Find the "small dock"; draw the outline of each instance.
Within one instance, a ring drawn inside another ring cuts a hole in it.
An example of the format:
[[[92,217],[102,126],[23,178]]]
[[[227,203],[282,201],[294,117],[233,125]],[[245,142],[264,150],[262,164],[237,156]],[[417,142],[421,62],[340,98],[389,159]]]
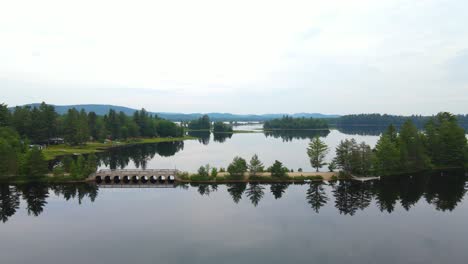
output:
[[[352,176],[351,179],[354,180],[362,182],[377,180],[380,180],[380,176],[368,177],[362,177]]]

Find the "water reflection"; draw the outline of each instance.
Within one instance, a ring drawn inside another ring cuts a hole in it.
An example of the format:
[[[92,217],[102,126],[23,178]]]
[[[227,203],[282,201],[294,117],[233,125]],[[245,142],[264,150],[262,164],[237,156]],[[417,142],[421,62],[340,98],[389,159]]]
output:
[[[3,223],[5,223],[9,218],[10,217],[14,215],[18,209],[20,204],[20,193],[17,188],[18,187],[5,185],[0,185],[0,218]]]
[[[242,196],[245,191],[247,187],[247,184],[245,183],[236,183],[232,184],[227,184],[227,191],[231,196],[234,202],[237,203],[242,199]]]
[[[411,176],[386,178],[379,181],[362,182],[345,180],[326,182],[313,182],[309,184],[303,184],[305,201],[315,213],[320,213],[321,208],[329,204],[335,207],[339,214],[352,216],[374,204],[381,212],[392,213],[399,204],[407,212],[417,204],[423,202],[430,204],[437,211],[452,211],[462,202],[467,189],[465,172],[453,172],[443,174],[438,173],[415,175]],[[2,222],[6,222],[17,213],[20,207],[20,200],[24,203],[27,214],[31,216],[40,216],[46,209],[47,201],[52,194],[67,201],[72,200],[80,204],[86,199],[93,202],[98,198],[98,186],[90,184],[71,184],[59,185],[27,184],[16,186],[0,185],[0,218]],[[182,190],[189,191],[192,187],[202,196],[208,197],[218,191],[220,187],[228,193],[235,204],[239,203],[244,196],[255,207],[259,206],[268,189],[275,200],[284,198],[290,184],[284,183],[261,184],[257,183],[230,183],[225,185],[192,183],[178,185]]]
[[[351,135],[361,135],[365,136],[367,135],[374,136],[378,136],[384,132],[387,128],[389,126],[337,126],[336,129],[340,132],[344,134]]]
[[[322,207],[326,204],[329,199],[326,194],[326,192],[324,188],[324,183],[322,182],[311,182],[307,191],[306,199],[308,203],[315,212],[318,213],[321,207]]]
[[[210,141],[210,137],[211,133],[210,131],[189,131],[188,134],[190,136],[199,138],[198,139],[198,141],[204,145],[208,145]]]
[[[266,137],[280,138],[285,142],[289,142],[294,140],[295,139],[312,139],[317,136],[322,137],[326,137],[330,132],[330,130],[273,130],[271,131],[264,131],[265,138]]]
[[[136,168],[146,169],[148,161],[154,158],[156,154],[162,157],[169,157],[180,151],[184,148],[184,141],[177,141],[175,142],[164,142],[152,144],[144,144],[125,147],[117,148],[113,148],[108,151],[104,152],[98,154],[98,159],[101,165],[103,165],[112,169],[123,169],[128,166],[129,162],[133,162]]]
[[[265,187],[262,185],[258,183],[250,183],[248,187],[245,192],[246,192],[246,196],[250,199],[251,203],[256,207],[259,203],[260,201],[263,197],[265,193],[264,192]]]
[[[80,205],[85,196],[89,198],[91,202],[94,202],[98,194],[98,190],[97,186],[88,184],[76,184],[56,185],[50,186],[38,183],[28,184],[15,186],[11,186],[3,184],[0,184],[0,219],[4,223],[17,212],[20,206],[20,199],[25,203],[25,208],[28,215],[35,216],[39,216],[45,209],[47,204],[47,200],[51,191],[58,197],[63,196],[64,200],[76,199]]]
[[[222,143],[226,141],[228,139],[229,139],[234,135],[231,133],[213,133],[213,140],[216,142]]]

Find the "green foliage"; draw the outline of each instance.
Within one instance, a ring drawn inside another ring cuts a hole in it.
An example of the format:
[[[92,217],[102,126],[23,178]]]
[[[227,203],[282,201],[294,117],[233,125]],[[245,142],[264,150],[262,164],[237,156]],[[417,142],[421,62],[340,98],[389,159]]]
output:
[[[316,168],[317,173],[321,167],[326,164],[324,161],[325,157],[328,152],[328,147],[319,137],[315,137],[315,138],[311,140],[307,149],[307,153],[309,157],[310,161],[311,164],[313,168]]]
[[[198,175],[202,177],[209,177],[209,174],[210,168],[208,164],[204,166],[200,166],[200,168],[198,170]]]
[[[343,170],[346,174],[367,175],[369,174],[372,168],[373,155],[370,146],[363,142],[359,144],[353,139],[349,140],[348,139],[341,141],[336,150],[336,156],[334,160],[335,166]]]
[[[328,129],[328,124],[325,119],[307,118],[295,118],[288,116],[284,116],[280,119],[276,119],[265,121],[263,128],[266,129]]]
[[[165,137],[180,137],[184,135],[183,128],[170,121],[159,118],[150,114],[143,109],[135,112],[133,116],[128,116],[122,111],[118,113],[112,109],[105,116],[98,116],[95,112],[86,113],[82,108],[80,111],[74,108],[68,110],[62,117],[57,114],[54,107],[43,103],[41,105],[32,107],[30,106],[16,107],[12,114],[3,115],[6,105],[0,105],[0,126],[6,125],[8,119],[8,124],[16,129],[20,136],[29,138],[34,143],[48,144],[50,138],[59,137],[63,137],[67,143],[74,146],[83,144],[90,139],[95,140],[114,139],[125,139],[135,137],[152,137],[156,136]]]
[[[289,172],[288,168],[285,167],[280,161],[276,160],[275,161],[271,167],[269,169],[270,172],[272,177],[278,177],[276,178],[282,177],[286,177],[288,172]]]
[[[400,167],[401,163],[400,152],[397,145],[393,142],[388,134],[383,134],[377,143],[375,149],[375,160],[374,164],[376,171],[379,175],[389,175],[396,174],[400,172]]]
[[[419,132],[415,125],[409,120],[404,123],[400,130],[398,137],[398,145],[400,152],[400,160],[401,170],[406,171],[419,171],[424,170],[430,168],[431,164],[430,159],[426,152],[424,145],[425,135]]]
[[[247,164],[246,160],[240,157],[236,156],[233,160],[231,164],[228,166],[227,170],[231,176],[243,176],[244,174],[247,170]]]
[[[439,167],[461,167],[465,165],[467,161],[466,153],[467,149],[467,141],[464,129],[458,125],[456,116],[445,112],[444,113],[440,113],[435,117],[430,119],[430,121],[425,125],[426,139],[425,145],[432,162]]]
[[[26,153],[24,160],[24,165],[22,169],[22,174],[29,177],[37,177],[44,176],[48,171],[47,167],[47,163],[45,160],[44,156],[39,148],[35,147],[34,147]]]
[[[337,165],[336,161],[333,160],[333,161],[328,164],[328,170],[331,172],[335,172],[333,171],[337,169]]]
[[[350,140],[346,139],[344,141],[342,140],[338,146],[337,145],[336,152],[335,161],[337,165],[337,167],[346,172],[350,173],[353,169],[353,153],[357,147],[357,144],[354,138]]]
[[[9,110],[7,105],[2,103],[1,105],[0,103],[0,127],[3,126],[9,126],[11,121],[11,114]]]
[[[197,119],[198,120],[193,120],[188,123],[188,128],[191,130],[210,130],[211,128],[211,122],[209,117],[207,116],[209,115],[203,115],[203,116]]]
[[[25,151],[25,148],[20,140],[19,136],[14,130],[10,128],[0,127],[0,176],[13,176],[18,174],[20,169],[20,163],[21,157]]]
[[[65,171],[65,172],[70,173],[72,164],[74,162],[72,158],[73,157],[67,156],[65,156],[62,160],[63,167]]]
[[[53,168],[53,173],[54,177],[64,177],[65,173],[65,171],[63,165],[60,165]]]
[[[218,132],[228,133],[233,132],[233,129],[231,125],[226,124],[223,122],[218,121],[213,124],[213,132]]]
[[[220,167],[219,172],[222,173],[226,172],[226,169],[224,167]]]
[[[187,172],[179,172],[177,175],[177,177],[181,179],[182,180],[189,180],[190,178],[189,173]]]
[[[218,172],[217,168],[213,167],[211,170],[211,177],[217,177],[218,173]]]
[[[257,154],[254,154],[251,159],[249,163],[248,167],[250,174],[254,176],[259,172],[263,172],[264,168],[264,166],[262,162],[259,159]]]

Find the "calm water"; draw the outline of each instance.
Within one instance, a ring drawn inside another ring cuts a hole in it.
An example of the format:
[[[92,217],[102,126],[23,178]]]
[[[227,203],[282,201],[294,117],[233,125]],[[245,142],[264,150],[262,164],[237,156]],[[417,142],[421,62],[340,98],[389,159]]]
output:
[[[36,263],[242,263],[466,263],[468,236],[468,204],[466,200],[466,178],[464,172],[433,175],[416,175],[411,178],[395,178],[369,183],[348,182],[318,183],[303,185],[262,185],[256,184],[179,186],[165,189],[107,189],[85,184],[56,186],[27,185],[23,186],[0,186],[0,262],[5,264]]]
[[[330,148],[327,158],[327,162],[331,161],[334,156],[334,150],[341,140],[354,138],[359,142],[364,141],[373,147],[379,138],[380,130],[359,127],[346,129],[342,132],[338,130],[324,131],[300,131],[257,133],[215,134],[207,132],[193,132],[189,135],[198,137],[198,140],[190,140],[182,142],[171,142],[115,149],[100,155],[102,162],[101,168],[176,168],[181,170],[194,172],[202,165],[208,164],[212,166],[226,168],[235,156],[240,156],[248,160],[256,153],[265,165],[269,166],[276,160],[280,160],[287,167],[296,170],[301,167],[304,171],[313,171],[306,152],[310,139],[317,135],[321,137]],[[261,128],[260,124],[236,127],[241,130],[253,130]],[[321,171],[328,171],[325,166]]]

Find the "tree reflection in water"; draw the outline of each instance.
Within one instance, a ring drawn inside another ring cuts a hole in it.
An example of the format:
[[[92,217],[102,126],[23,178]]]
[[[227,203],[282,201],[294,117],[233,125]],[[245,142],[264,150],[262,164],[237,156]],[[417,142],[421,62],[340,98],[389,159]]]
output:
[[[258,183],[250,183],[248,188],[246,190],[246,194],[249,198],[253,205],[256,207],[261,199],[262,199],[264,195],[264,191],[265,187],[262,185]]]
[[[282,197],[289,185],[289,183],[272,183],[270,187],[271,192],[276,200]]]
[[[0,185],[0,218],[3,223],[5,223],[9,218],[10,217],[14,215],[18,209],[20,204],[20,193],[16,186],[12,186],[4,185]]]
[[[231,138],[233,135],[233,133],[213,133],[213,140],[216,142],[222,143],[226,141],[226,140]]]
[[[146,169],[148,161],[154,158],[156,154],[163,157],[167,157],[175,155],[179,151],[183,150],[184,146],[184,141],[176,141],[174,142],[164,142],[152,144],[141,144],[132,146],[128,146],[117,148],[110,149],[109,151],[103,152],[98,154],[98,159],[100,164],[103,164],[111,169],[123,169],[128,166],[129,162],[132,161],[136,168]]]
[[[19,208],[20,202],[20,197],[26,204],[27,215],[38,216],[44,211],[47,204],[47,200],[49,197],[49,192],[51,191],[58,196],[62,195],[65,200],[74,199],[78,200],[79,205],[85,197],[89,198],[91,202],[94,202],[98,194],[98,186],[87,184],[77,184],[55,185],[50,186],[45,184],[37,183],[32,183],[30,184],[25,184],[16,186],[12,186],[5,184],[0,184],[0,217],[2,222],[6,222],[12,216],[16,213]]]
[[[247,187],[247,184],[245,183],[235,183],[233,184],[227,184],[227,191],[231,196],[234,202],[237,203],[242,199],[242,196]]]
[[[349,215],[354,215],[360,210],[364,210],[370,206],[373,200],[378,209],[383,212],[392,213],[399,203],[404,210],[409,210],[419,202],[424,201],[432,205],[439,211],[452,211],[460,204],[467,190],[465,172],[452,172],[443,174],[437,173],[385,178],[379,181],[363,182],[345,180],[325,182],[313,182],[308,185],[305,194],[306,201],[315,212],[319,213],[320,209],[328,204],[331,195],[334,199],[334,205],[340,214]],[[35,183],[33,184],[16,185],[0,184],[0,218],[2,222],[7,222],[19,209],[21,199],[25,202],[25,207],[29,215],[38,216],[44,211],[51,193],[66,200],[75,200],[80,204],[88,198],[92,203],[97,199],[98,189],[97,185],[83,184],[48,185]],[[252,204],[256,207],[264,196],[267,185],[258,183],[230,183],[225,185],[227,191],[235,203],[239,203],[245,193]],[[218,184],[208,184],[190,183],[191,187],[196,188],[200,195],[208,196],[219,189]],[[290,184],[284,183],[272,183],[270,187],[270,192],[275,199],[282,199]],[[177,184],[183,190],[189,190],[189,184]]]
[[[209,131],[189,131],[188,134],[190,136],[198,138],[198,141],[204,145],[208,145],[209,144],[211,132]]]
[[[308,188],[306,197],[307,201],[311,206],[312,209],[317,213],[319,212],[320,208],[324,206],[327,202],[329,199],[326,194],[324,187],[323,188],[324,183],[320,181],[321,182],[314,182],[310,183],[309,188]]]
[[[266,137],[280,138],[285,142],[289,142],[294,140],[295,139],[312,139],[317,136],[322,137],[326,137],[330,132],[330,130],[272,130],[270,131],[264,131],[265,138]]]

